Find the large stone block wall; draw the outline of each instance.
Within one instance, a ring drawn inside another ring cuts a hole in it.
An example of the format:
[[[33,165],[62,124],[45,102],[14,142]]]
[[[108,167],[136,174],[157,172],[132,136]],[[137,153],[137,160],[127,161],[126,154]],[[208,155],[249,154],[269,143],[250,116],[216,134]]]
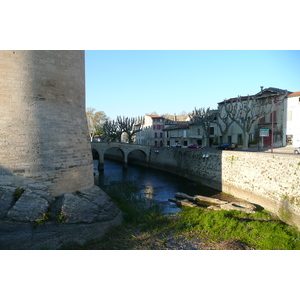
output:
[[[182,149],[160,148],[159,153],[151,152],[150,161],[150,167],[168,171],[191,179],[199,181],[206,185],[234,195],[250,202],[258,204],[270,211],[277,214],[283,220],[295,225],[300,229],[300,157],[295,155],[290,155],[233,151],[210,151],[191,149]]]
[[[85,80],[84,51],[54,51],[0,51],[0,185],[23,186],[37,181],[41,181],[47,184],[53,196],[90,188],[94,185],[92,157],[85,112]]]

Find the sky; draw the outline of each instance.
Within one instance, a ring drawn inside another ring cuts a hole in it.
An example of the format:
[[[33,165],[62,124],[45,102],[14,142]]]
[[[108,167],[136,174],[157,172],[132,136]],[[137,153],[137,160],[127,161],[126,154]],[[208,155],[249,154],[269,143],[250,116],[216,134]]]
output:
[[[160,115],[165,114],[179,114],[183,112],[189,113],[195,108],[203,107],[212,109],[217,108],[217,103],[229,98],[254,94],[260,92],[260,86],[286,89],[291,92],[300,91],[300,50],[294,50],[146,50],[89,50],[85,52],[86,66],[86,107],[91,107],[99,111],[104,111],[107,116],[113,120],[118,116],[136,117],[155,112]]]

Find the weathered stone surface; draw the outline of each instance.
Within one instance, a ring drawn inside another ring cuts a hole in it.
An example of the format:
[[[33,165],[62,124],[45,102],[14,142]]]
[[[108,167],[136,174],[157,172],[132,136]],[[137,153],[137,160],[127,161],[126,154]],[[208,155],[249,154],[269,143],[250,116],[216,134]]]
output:
[[[62,203],[61,213],[64,217],[64,222],[69,223],[75,223],[82,222],[89,223],[99,221],[106,221],[114,219],[118,215],[119,211],[118,207],[116,205],[107,194],[102,191],[99,187],[95,186],[93,188],[81,191],[77,193],[69,194],[65,194]]]
[[[98,206],[98,210],[97,221],[106,221],[111,220],[116,217],[119,212],[119,210],[115,203],[113,202],[111,198],[98,187],[96,186],[95,186],[91,189],[90,189],[83,191],[83,197],[87,197],[87,199],[93,203]]]
[[[91,223],[97,220],[98,211],[98,207],[94,204],[88,200],[84,198],[80,198],[79,196],[71,194],[64,194],[63,197],[62,205],[61,214],[64,218],[64,222],[67,223],[79,223],[77,222]]]
[[[15,249],[19,250],[24,249],[30,250],[49,249],[58,249],[65,244],[72,242],[76,242],[82,244],[89,239],[98,238],[102,237],[108,230],[115,226],[118,226],[122,221],[122,215],[120,212],[113,220],[104,222],[96,222],[88,224],[87,223],[77,224],[69,224],[53,222],[46,222],[34,228],[29,222],[3,221],[0,220],[0,249]]]
[[[179,199],[181,200],[174,198],[176,199],[172,198],[170,199],[168,199],[168,201],[176,203],[178,207],[182,206],[197,207],[197,205],[196,204],[192,202],[187,199]]]
[[[15,189],[10,187],[0,187],[0,218],[1,218],[5,217],[9,209],[13,206],[14,202],[14,193]]]
[[[99,237],[103,236],[111,227],[119,225],[122,220],[122,214],[116,205],[109,196],[96,186],[90,189],[76,192],[72,194],[65,194],[56,198],[51,197],[47,186],[40,184],[32,184],[27,187],[16,203],[13,199],[15,188],[8,189],[1,188],[1,198],[8,208],[8,213],[0,221],[0,249],[57,249],[66,243],[73,242],[84,243],[87,239]],[[11,196],[12,202],[5,200],[4,194],[9,191],[8,195]],[[59,221],[60,215],[64,216],[64,219]],[[31,223],[43,219],[43,223],[39,222]]]
[[[32,184],[28,184],[27,189],[30,189],[32,192],[33,193],[43,198],[48,201],[49,204],[53,203],[55,199],[55,198],[51,196],[48,186],[42,183],[34,183]]]
[[[192,198],[194,198],[196,202],[199,201],[207,202],[217,204],[227,204],[228,202],[228,201],[216,199],[216,198],[202,196],[200,195],[196,195]]]
[[[48,210],[49,204],[47,200],[41,197],[32,190],[26,189],[24,192],[12,208],[8,211],[7,216],[12,219],[18,221],[35,221],[43,219]]]
[[[0,185],[26,186],[29,182],[42,181],[48,185],[53,196],[58,196],[64,193],[70,193],[80,190],[89,188],[94,185],[92,157],[85,112],[85,88],[84,51],[80,50],[72,51],[44,50],[0,50],[1,67],[0,78],[0,137],[1,141],[0,154],[1,165],[0,173],[5,173],[5,176],[0,176]]]
[[[235,210],[242,211],[246,213],[254,213],[256,209],[256,206],[250,203],[244,202],[230,202],[209,197],[202,196],[200,195],[190,196],[186,194],[182,193],[175,193],[176,198],[168,199],[169,201],[174,202],[178,205],[180,206],[185,205],[183,206],[197,207],[202,201],[202,203],[206,203],[209,205],[209,203],[214,203],[215,205],[207,206],[207,209],[218,210]]]
[[[217,210],[235,210],[240,211],[251,214],[254,213],[255,213],[256,208],[253,204],[241,202],[230,202],[230,203],[219,205],[213,205],[209,207],[208,208],[208,209]]]
[[[224,204],[228,203],[228,201],[220,200],[215,198],[203,196],[201,195],[190,196],[184,193],[183,193],[178,192],[174,194],[175,196],[175,198],[182,199],[186,199],[192,202],[202,201],[207,202],[218,204]]]
[[[177,203],[181,203],[179,204],[183,206],[193,207],[197,207],[197,205],[186,199],[180,201]]]

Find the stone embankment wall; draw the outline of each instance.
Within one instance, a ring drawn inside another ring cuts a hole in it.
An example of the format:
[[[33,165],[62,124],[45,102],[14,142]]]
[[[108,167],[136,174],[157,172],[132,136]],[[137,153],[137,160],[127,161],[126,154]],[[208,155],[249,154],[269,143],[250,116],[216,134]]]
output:
[[[94,185],[92,159],[85,110],[85,70],[84,51],[0,51],[0,186],[13,186],[22,187],[40,181],[48,186],[53,196],[90,188]]]
[[[193,149],[182,149],[160,148],[158,154],[152,149],[149,164],[150,167],[167,171],[201,182],[206,185],[259,205],[272,212],[277,214],[282,220],[295,225],[300,229],[300,157],[296,155],[291,155],[247,152],[237,151],[209,151]]]

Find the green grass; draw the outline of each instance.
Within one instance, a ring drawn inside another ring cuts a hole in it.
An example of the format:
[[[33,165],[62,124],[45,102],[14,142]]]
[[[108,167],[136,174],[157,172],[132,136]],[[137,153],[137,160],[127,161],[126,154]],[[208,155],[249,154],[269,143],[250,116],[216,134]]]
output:
[[[193,208],[184,208],[179,217],[178,220],[177,230],[184,231],[199,231],[208,235],[215,240],[236,239],[256,249],[267,250],[287,250],[300,249],[300,233],[295,227],[285,224],[279,220],[272,218],[269,214],[262,212],[256,212],[255,214],[249,215],[245,213],[236,211],[217,211]]]

